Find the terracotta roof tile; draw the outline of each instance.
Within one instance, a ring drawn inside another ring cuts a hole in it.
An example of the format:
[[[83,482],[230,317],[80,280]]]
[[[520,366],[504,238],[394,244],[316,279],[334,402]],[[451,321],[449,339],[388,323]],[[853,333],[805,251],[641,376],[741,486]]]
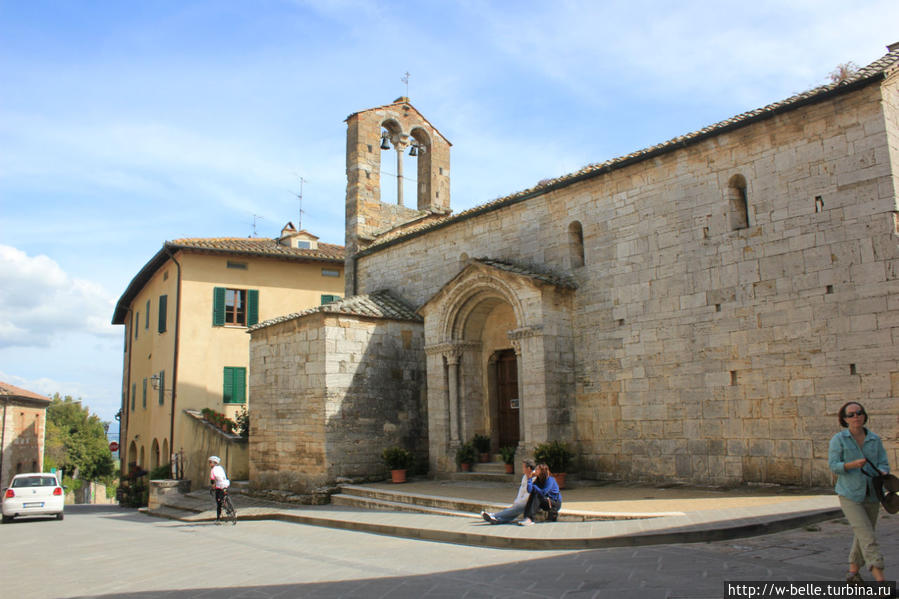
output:
[[[413,308],[386,289],[370,294],[354,296],[312,308],[299,312],[270,319],[248,328],[248,332],[300,318],[315,313],[337,314],[394,320],[422,322],[423,318],[415,312]]]
[[[317,249],[303,249],[281,245],[275,239],[261,238],[185,238],[166,242],[167,246],[173,249],[190,249],[214,252],[281,257],[341,260],[344,258],[344,246],[324,243],[319,243]]]
[[[571,276],[550,272],[532,265],[517,264],[512,262],[486,258],[478,258],[473,261],[501,270],[521,275],[554,285],[560,287],[571,289],[577,289],[578,285]]]
[[[33,400],[41,400],[50,403],[50,398],[7,383],[0,381],[0,397],[4,397],[19,398]]]

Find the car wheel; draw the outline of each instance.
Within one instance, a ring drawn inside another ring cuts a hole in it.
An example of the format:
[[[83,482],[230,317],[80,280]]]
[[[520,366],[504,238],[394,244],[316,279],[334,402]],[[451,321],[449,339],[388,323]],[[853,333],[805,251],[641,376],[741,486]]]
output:
[[[59,520],[63,520],[64,516],[64,512],[60,512],[56,514],[56,519]]]
[[[13,516],[2,515],[2,523],[5,524],[10,522],[13,520]]]

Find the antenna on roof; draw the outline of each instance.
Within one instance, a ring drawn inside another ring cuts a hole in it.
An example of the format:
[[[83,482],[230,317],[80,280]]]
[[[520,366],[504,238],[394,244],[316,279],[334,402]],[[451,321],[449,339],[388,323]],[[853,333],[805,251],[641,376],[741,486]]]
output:
[[[257,237],[257,221],[260,220],[264,220],[264,217],[263,217],[259,215],[253,214],[253,230],[252,237]]]
[[[302,208],[303,194],[303,186],[305,181],[304,177],[298,175],[300,183],[300,189],[299,194],[293,194],[298,198],[299,202],[299,214],[297,230],[299,231],[302,230],[302,218],[304,211]]]

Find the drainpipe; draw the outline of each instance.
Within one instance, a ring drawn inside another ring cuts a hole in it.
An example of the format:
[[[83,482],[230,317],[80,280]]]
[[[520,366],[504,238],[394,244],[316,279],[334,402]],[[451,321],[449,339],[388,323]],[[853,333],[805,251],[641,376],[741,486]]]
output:
[[[175,263],[177,270],[176,305],[175,317],[173,362],[172,371],[172,394],[171,409],[170,436],[169,447],[171,452],[174,453],[174,440],[176,405],[176,393],[177,383],[180,328],[181,297],[182,275],[181,266],[171,249],[166,246],[165,250],[170,259]],[[183,473],[179,471],[179,476],[183,477]]]
[[[133,330],[134,322],[132,309],[130,307],[126,310],[129,316],[129,325],[127,328],[125,343],[128,350],[128,357],[126,370],[125,393],[123,397],[123,402],[120,422],[120,459],[123,452],[128,460],[132,457],[128,454],[129,450],[126,445],[128,437],[128,428],[130,423],[129,400],[131,396],[132,365],[133,349]],[[120,465],[120,472],[126,476],[127,462]],[[124,421],[124,437],[122,434],[122,424]],[[124,452],[121,451],[124,447]]]

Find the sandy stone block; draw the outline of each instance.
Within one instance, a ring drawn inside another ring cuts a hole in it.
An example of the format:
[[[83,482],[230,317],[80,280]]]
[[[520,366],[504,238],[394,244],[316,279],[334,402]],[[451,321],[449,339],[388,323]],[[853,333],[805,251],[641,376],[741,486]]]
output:
[[[789,381],[789,396],[806,396],[811,395],[814,391],[814,383],[813,379],[794,379]]]

